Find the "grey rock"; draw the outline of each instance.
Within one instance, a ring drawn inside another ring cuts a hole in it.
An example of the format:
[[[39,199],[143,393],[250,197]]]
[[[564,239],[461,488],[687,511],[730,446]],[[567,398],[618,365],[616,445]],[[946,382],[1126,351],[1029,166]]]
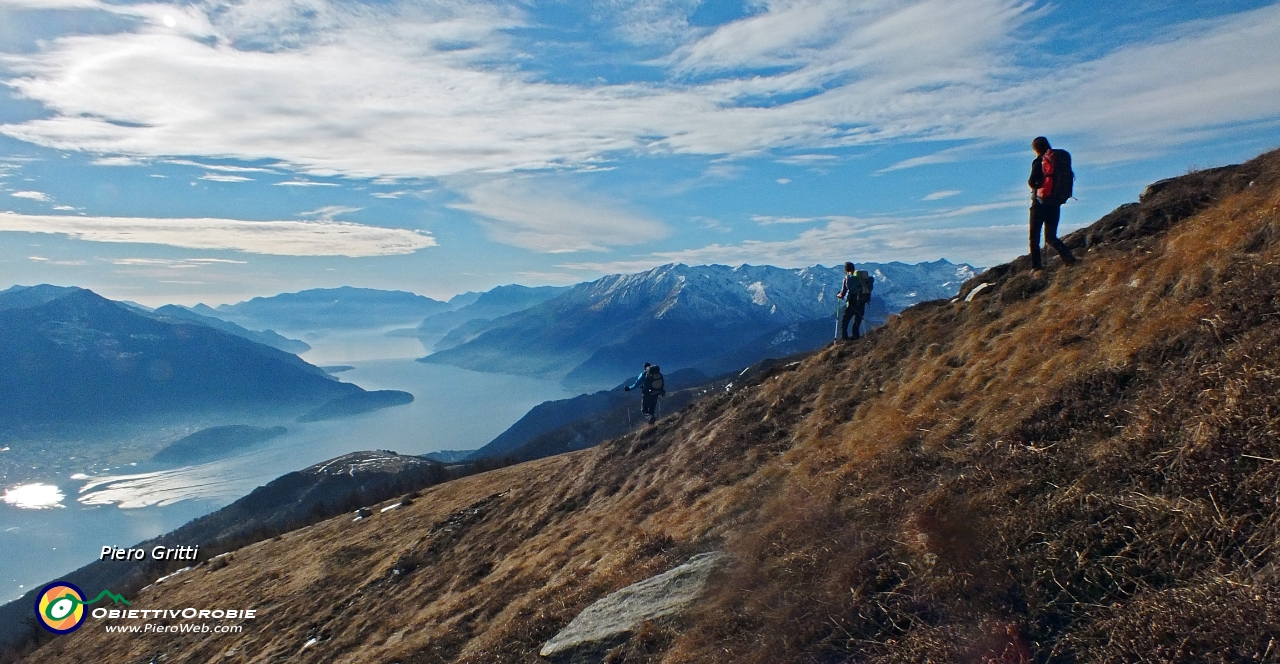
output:
[[[540,655],[553,661],[580,664],[599,662],[607,650],[625,641],[642,622],[679,614],[702,595],[709,576],[724,555],[720,551],[696,555],[687,562],[668,571],[619,590],[592,604],[542,647]]]

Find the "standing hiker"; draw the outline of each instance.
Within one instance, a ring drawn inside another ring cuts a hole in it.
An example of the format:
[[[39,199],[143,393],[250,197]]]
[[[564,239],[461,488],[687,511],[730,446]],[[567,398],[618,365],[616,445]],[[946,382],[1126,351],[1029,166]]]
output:
[[[642,412],[648,416],[648,422],[653,425],[656,421],[655,411],[659,396],[665,395],[664,379],[658,366],[645,363],[642,371],[634,382],[630,385],[625,387],[623,391],[629,391],[639,386],[642,392]]]
[[[1074,176],[1071,167],[1071,155],[1064,150],[1052,149],[1047,138],[1040,136],[1032,140],[1032,147],[1037,156],[1033,162],[1028,185],[1033,191],[1030,212],[1030,252],[1033,270],[1043,270],[1041,255],[1041,228],[1043,227],[1044,240],[1058,252],[1066,266],[1073,265],[1078,262],[1069,249],[1057,236],[1061,207],[1072,195]]]
[[[860,339],[860,328],[865,312],[866,305],[870,302],[874,279],[865,271],[856,270],[855,265],[850,262],[845,262],[845,275],[841,291],[836,297],[845,301],[845,306],[839,329],[841,340]],[[852,335],[848,335],[849,321],[853,320]]]

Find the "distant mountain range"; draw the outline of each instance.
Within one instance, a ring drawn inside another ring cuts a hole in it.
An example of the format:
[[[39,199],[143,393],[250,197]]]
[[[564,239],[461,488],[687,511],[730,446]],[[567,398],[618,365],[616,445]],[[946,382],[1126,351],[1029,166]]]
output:
[[[566,287],[530,287],[514,284],[497,287],[477,295],[473,302],[452,310],[431,315],[424,319],[413,331],[414,335],[423,340],[424,345],[434,344],[435,350],[441,350],[461,344],[470,339],[465,330],[474,329],[483,329],[492,319],[526,309],[551,299],[563,292]],[[457,298],[449,300],[452,305]]]
[[[454,330],[436,348],[444,348],[420,360],[476,370],[558,378],[572,385],[606,386],[635,370],[642,361],[657,362],[669,370],[702,366],[714,371],[741,367],[761,359],[810,349],[830,338],[820,330],[825,323],[834,335],[836,298],[844,268],[814,267],[790,270],[769,266],[704,266],[666,265],[642,273],[610,276],[567,288],[549,300],[482,324],[470,323]],[[942,261],[912,265],[900,263],[859,265],[876,276],[876,289],[868,312],[870,325],[917,302],[954,296],[960,285],[975,274],[973,266]],[[770,346],[793,341],[783,349]]]
[[[416,326],[428,316],[454,309],[453,305],[409,292],[346,287],[327,289],[314,289],[257,298],[234,304],[221,305],[215,309],[200,304],[191,309],[197,313],[216,317],[250,327],[292,332],[327,329],[363,329],[396,326]]]
[[[299,411],[339,398],[363,392],[358,386],[341,382],[294,355],[197,322],[161,317],[110,301],[86,289],[46,286],[16,286],[0,293],[0,380],[0,426],[102,422],[120,418],[200,410],[267,409],[286,407]]]

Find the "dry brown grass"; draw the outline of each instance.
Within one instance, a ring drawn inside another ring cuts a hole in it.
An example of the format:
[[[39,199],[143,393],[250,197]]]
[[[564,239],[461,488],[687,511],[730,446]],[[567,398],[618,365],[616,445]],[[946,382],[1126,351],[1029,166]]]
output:
[[[140,607],[254,603],[265,617],[240,636],[121,639],[88,629],[44,647],[31,661],[144,661],[161,654],[173,662],[536,662],[538,647],[594,599],[713,547],[732,555],[704,605],[677,622],[649,625],[608,657],[616,662],[1001,662],[1280,661],[1280,400],[1280,153],[1235,169],[1197,170],[1067,238],[1074,248],[1090,247],[1081,266],[1031,277],[1024,258],[980,276],[994,285],[969,304],[931,303],[914,308],[857,344],[831,348],[798,366],[777,367],[750,384],[703,400],[654,428],[585,451],[499,470],[425,490],[412,505],[355,524],[342,517],[245,549],[223,570],[196,569],[188,581],[149,589],[134,601]]]

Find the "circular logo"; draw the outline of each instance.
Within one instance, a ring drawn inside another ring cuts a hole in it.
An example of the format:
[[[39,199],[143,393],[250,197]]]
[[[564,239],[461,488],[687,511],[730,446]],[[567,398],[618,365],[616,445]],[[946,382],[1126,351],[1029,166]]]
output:
[[[80,627],[85,619],[84,596],[81,590],[73,584],[62,581],[57,581],[45,587],[36,600],[35,609],[40,624],[49,631],[58,634],[70,633]]]

